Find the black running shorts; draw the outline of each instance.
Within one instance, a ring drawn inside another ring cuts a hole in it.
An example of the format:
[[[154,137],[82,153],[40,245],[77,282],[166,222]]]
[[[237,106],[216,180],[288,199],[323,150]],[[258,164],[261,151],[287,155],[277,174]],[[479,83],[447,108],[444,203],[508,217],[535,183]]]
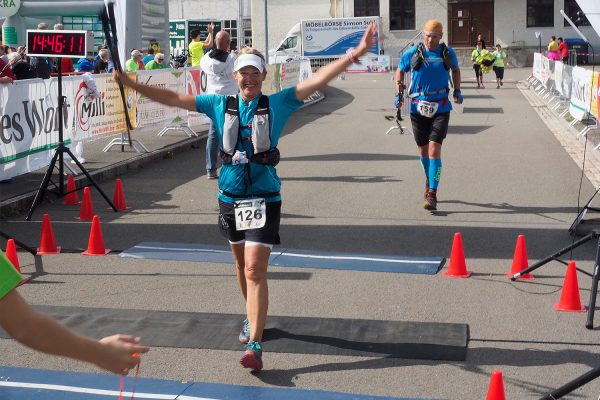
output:
[[[450,113],[442,113],[436,114],[431,118],[426,117],[418,114],[411,114],[411,119],[414,136],[416,142],[419,147],[425,146],[431,141],[441,144],[447,135]]]
[[[497,79],[501,79],[501,81],[504,77],[504,67],[500,67],[494,66],[493,69],[495,73]]]
[[[266,202],[266,221],[265,226],[261,228],[238,231],[236,229],[234,210],[234,205],[219,200],[219,212],[218,223],[222,236],[226,238],[231,242],[238,242],[244,240],[274,245],[280,243],[279,231],[281,208],[281,201],[277,202]]]

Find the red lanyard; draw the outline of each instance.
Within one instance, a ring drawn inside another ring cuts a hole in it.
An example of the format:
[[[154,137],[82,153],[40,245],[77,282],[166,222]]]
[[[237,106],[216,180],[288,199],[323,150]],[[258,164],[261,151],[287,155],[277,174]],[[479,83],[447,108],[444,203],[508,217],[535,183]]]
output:
[[[138,378],[140,367],[141,362],[137,364],[134,376],[133,387],[131,398],[131,400],[134,400],[136,391]],[[123,393],[125,380],[125,376],[121,374],[120,381],[120,393],[118,399],[119,400],[123,400]]]

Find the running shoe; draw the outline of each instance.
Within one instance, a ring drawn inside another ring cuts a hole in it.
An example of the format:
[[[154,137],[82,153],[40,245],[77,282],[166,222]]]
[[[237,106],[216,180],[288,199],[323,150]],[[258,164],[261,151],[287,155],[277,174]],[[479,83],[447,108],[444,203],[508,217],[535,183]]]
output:
[[[250,368],[252,372],[257,372],[261,370],[263,366],[262,359],[262,348],[260,343],[255,341],[250,341],[246,346],[246,350],[243,356],[240,360],[240,364],[245,368]]]
[[[481,86],[481,88],[484,89],[485,87],[482,81]]]
[[[501,81],[500,80],[500,85],[503,86],[503,82]]]
[[[249,323],[248,319],[244,319],[242,329],[239,335],[239,341],[244,344],[248,344],[250,337],[250,332]]]
[[[207,171],[207,179],[211,180],[219,178],[218,177],[218,175],[215,170],[211,170]]]
[[[425,201],[423,205],[423,208],[428,210],[433,211],[437,210],[437,202],[436,191],[431,189],[426,193],[425,197]]]

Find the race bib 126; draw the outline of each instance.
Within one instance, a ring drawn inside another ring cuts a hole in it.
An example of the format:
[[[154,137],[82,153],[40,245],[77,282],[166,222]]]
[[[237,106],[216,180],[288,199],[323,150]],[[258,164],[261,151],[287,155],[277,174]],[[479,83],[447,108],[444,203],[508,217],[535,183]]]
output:
[[[264,198],[256,198],[252,199],[248,199],[237,201],[234,204],[235,219],[236,223],[236,228],[238,231],[252,229],[261,228],[265,226],[266,220],[266,203]]]

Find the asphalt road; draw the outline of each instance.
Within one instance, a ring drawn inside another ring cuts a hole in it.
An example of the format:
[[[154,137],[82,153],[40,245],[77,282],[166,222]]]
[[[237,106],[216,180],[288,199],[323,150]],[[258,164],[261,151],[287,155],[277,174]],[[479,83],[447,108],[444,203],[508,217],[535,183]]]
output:
[[[309,269],[310,279],[272,279],[269,286],[271,315],[468,323],[471,335],[466,362],[454,362],[274,353],[264,352],[265,371],[253,376],[237,364],[242,351],[218,351],[203,349],[155,348],[143,359],[141,375],[146,377],[259,386],[291,387],[387,396],[462,399],[484,399],[492,370],[502,369],[507,399],[534,399],[600,364],[597,329],[585,330],[585,313],[558,313],[552,309],[560,296],[565,267],[555,261],[534,272],[534,281],[511,283],[504,274],[510,270],[517,234],[525,234],[530,261],[536,261],[571,243],[567,229],[576,214],[581,171],[512,82],[499,89],[476,90],[471,83],[464,83],[465,113],[452,113],[450,131],[443,148],[443,168],[439,194],[439,211],[433,214],[422,209],[423,175],[413,138],[408,135],[383,135],[391,124],[383,116],[392,114],[393,88],[389,76],[348,76],[346,80],[336,80],[325,90],[326,100],[297,112],[288,123],[280,148],[283,159],[277,170],[283,182],[282,243],[288,248],[359,253],[449,257],[454,233],[461,231],[470,279],[452,279],[440,273],[434,276]],[[232,265],[123,259],[114,254],[100,258],[67,253],[43,258],[47,274],[18,290],[33,304],[207,312],[244,313]],[[217,227],[216,182],[205,179],[203,148],[174,154],[121,176],[130,211],[116,214],[108,211],[96,192],[93,203],[101,217],[106,247],[120,251],[143,241],[224,244]],[[79,209],[45,202],[27,223],[21,214],[1,221],[1,230],[35,247],[39,241],[41,214],[50,213],[58,245],[71,250],[86,248],[89,224],[75,220]],[[94,368],[81,363],[39,355],[9,340],[0,340],[0,364],[16,366],[90,372]],[[591,272],[597,246],[590,242],[573,252],[579,267]],[[594,381],[567,398],[592,399],[600,394],[600,381]],[[587,303],[591,278],[579,273],[582,302]],[[584,178],[580,199],[587,199],[593,192],[593,186]],[[32,257],[20,252],[25,272],[31,271]],[[293,268],[270,267],[270,271],[299,272]],[[514,76],[507,70],[507,78],[525,79],[528,75]],[[112,194],[111,181],[101,185]]]

